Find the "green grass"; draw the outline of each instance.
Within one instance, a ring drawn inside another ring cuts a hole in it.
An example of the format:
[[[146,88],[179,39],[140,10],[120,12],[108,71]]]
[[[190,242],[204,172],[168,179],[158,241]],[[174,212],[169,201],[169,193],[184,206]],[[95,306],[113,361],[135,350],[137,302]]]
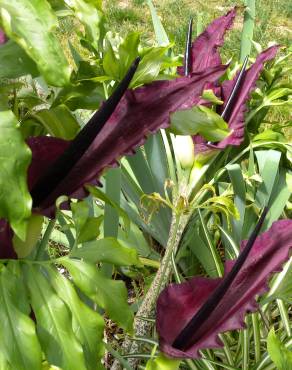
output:
[[[155,6],[165,28],[171,39],[175,41],[176,48],[176,52],[183,52],[188,20],[191,15],[196,20],[198,13],[203,13],[203,21],[205,25],[209,23],[214,18],[224,14],[235,4],[239,6],[243,6],[245,1],[219,0],[200,1],[186,0],[153,0]],[[257,0],[257,11],[255,35],[254,40],[267,47],[268,42],[275,41],[284,45],[290,45],[292,40],[292,3],[286,0]],[[142,33],[144,42],[146,43],[153,38],[153,31],[150,13],[145,0],[104,0],[104,8],[108,22],[113,29],[124,35],[131,31],[138,31]],[[238,53],[242,23],[242,19],[243,9],[239,13],[234,26],[234,32],[230,32],[227,38],[226,45],[223,50],[223,54],[227,54],[228,57],[234,53]]]

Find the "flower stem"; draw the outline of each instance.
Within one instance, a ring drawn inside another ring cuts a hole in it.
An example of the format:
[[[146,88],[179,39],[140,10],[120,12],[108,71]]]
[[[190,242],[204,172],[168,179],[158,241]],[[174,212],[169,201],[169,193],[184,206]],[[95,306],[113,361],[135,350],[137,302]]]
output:
[[[165,254],[160,264],[160,266],[153,280],[151,285],[144,298],[142,303],[139,308],[134,323],[134,328],[135,336],[146,337],[151,329],[152,325],[151,322],[139,319],[142,317],[150,318],[153,313],[158,296],[161,291],[166,285],[170,279],[172,271],[172,255],[175,256],[181,239],[182,234],[189,219],[190,215],[178,214],[173,212],[168,241],[166,248]],[[127,337],[123,344],[123,353],[137,353],[140,345],[136,342],[134,342]],[[137,368],[138,359],[133,357],[129,362],[133,368]],[[116,370],[121,369],[120,364],[116,360],[110,370]]]

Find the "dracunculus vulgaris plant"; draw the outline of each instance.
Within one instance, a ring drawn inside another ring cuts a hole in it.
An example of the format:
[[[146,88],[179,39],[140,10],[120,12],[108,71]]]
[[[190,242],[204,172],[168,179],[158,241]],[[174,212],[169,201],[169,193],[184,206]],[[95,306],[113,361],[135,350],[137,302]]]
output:
[[[202,136],[198,135],[194,136],[193,140],[195,144],[195,164],[192,172],[198,174],[195,179],[195,183],[199,182],[200,171],[196,171],[196,161],[200,169],[201,162],[205,163],[210,157],[223,150],[228,146],[238,146],[243,143],[245,131],[245,121],[244,116],[250,95],[255,88],[257,81],[264,66],[264,63],[274,58],[279,47],[275,46],[266,50],[259,55],[254,63],[247,69],[247,57],[240,72],[231,81],[224,81],[221,85],[218,80],[213,83],[209,81],[205,81],[204,89],[212,89],[217,96],[224,102],[222,107],[218,108],[218,112],[227,122],[231,133],[224,139],[216,143],[209,143]],[[188,39],[185,57],[184,68],[178,70],[179,74],[188,78],[209,69],[218,67],[222,64],[218,48],[223,45],[225,32],[232,26],[236,13],[236,8],[235,8],[209,25],[205,31],[192,43],[190,42],[191,38],[191,25],[189,28]],[[157,274],[140,307],[137,314],[138,317],[147,317],[151,315],[159,292],[169,280],[171,272],[170,264],[171,262],[171,256],[177,252],[179,244],[179,240],[176,235],[181,234],[187,223],[187,214],[181,216],[177,214],[173,214],[172,222],[166,251]],[[137,318],[135,325],[136,335],[143,336],[147,336],[149,332],[149,326]],[[137,345],[133,345],[129,342],[125,342],[124,347],[125,352],[133,352],[137,351]],[[196,104],[209,105],[209,102],[200,97]],[[168,320],[167,325],[163,328],[167,331],[167,326],[172,325]],[[180,110],[188,110],[189,108],[182,106]],[[163,317],[163,308],[159,312]],[[161,339],[162,351],[164,349]],[[177,320],[173,315],[172,320]],[[171,110],[172,114],[176,110]],[[157,324],[159,330],[159,320]],[[167,304],[171,301],[167,300]]]
[[[52,137],[42,136],[29,138],[27,142],[32,152],[32,161],[28,171],[28,186],[31,193],[33,205],[33,212],[53,217],[55,212],[55,201],[59,196],[64,195],[80,199],[88,194],[83,185],[97,183],[97,179],[106,167],[117,165],[117,159],[123,155],[133,153],[134,148],[143,143],[147,135],[169,125],[170,112],[191,107],[198,103],[201,94],[206,83],[216,83],[225,72],[226,66],[220,65],[212,67],[186,77],[182,77],[169,81],[158,81],[135,90],[127,89],[140,60],[136,59],[125,77],[111,96],[94,115],[73,141],[68,141]],[[1,235],[1,258],[17,258],[11,243],[13,234],[8,223],[2,220]]]
[[[219,81],[228,66],[222,65],[217,49],[222,44],[225,31],[230,28],[236,13],[236,8],[225,15],[214,21],[206,30],[193,44],[191,62],[186,75],[169,81],[157,81],[135,90],[127,89],[138,65],[138,60],[136,60],[123,80],[112,95],[93,116],[72,142],[47,136],[29,138],[27,142],[32,151],[32,161],[28,173],[28,185],[31,192],[33,204],[33,212],[44,214],[53,217],[56,198],[62,195],[78,198],[84,197],[87,193],[84,188],[85,184],[95,183],[103,170],[107,167],[117,165],[117,159],[123,155],[132,153],[134,148],[142,144],[146,135],[155,132],[159,129],[168,127],[171,113],[191,108],[203,102],[201,95],[204,88],[211,86],[216,92],[220,88]],[[239,91],[234,95],[234,88],[237,78],[222,85],[222,94],[228,104],[228,110],[231,133],[222,143],[217,144],[220,149],[228,145],[238,145],[243,139],[244,126],[243,112],[250,92],[254,86],[264,62],[274,57],[276,50],[275,46],[262,53],[252,67],[246,73]],[[11,231],[8,225],[3,224],[1,235],[3,241],[1,251],[2,259],[15,256],[10,240],[12,235]],[[201,50],[195,56],[195,50]],[[233,97],[231,105],[230,99],[231,95]]]
[[[217,107],[217,111],[228,124],[230,133],[227,137],[216,143],[210,143],[199,135],[192,136],[195,146],[195,156],[198,161],[203,161],[211,155],[225,148],[230,145],[237,146],[243,142],[245,130],[245,121],[244,116],[247,109],[247,103],[253,90],[256,88],[256,83],[264,66],[264,63],[271,60],[275,57],[279,47],[273,46],[260,53],[250,68],[246,69],[248,60],[248,56],[246,57],[241,70],[235,76],[232,80],[226,80],[220,85],[217,81],[215,84],[207,83],[205,89],[212,89],[216,96],[223,101],[222,105]],[[178,72],[183,75],[187,76],[193,73],[199,72],[207,68],[214,67],[222,65],[222,63],[218,48],[224,44],[224,33],[232,27],[237,10],[235,7],[225,15],[217,19],[210,24],[201,35],[200,35],[191,43],[192,25],[192,20],[190,21],[187,38],[184,62],[184,68],[179,67]],[[209,103],[201,99],[197,104],[208,105]]]
[[[268,290],[268,280],[272,273],[279,271],[289,256],[289,251],[292,246],[292,220],[282,220],[275,222],[269,230],[259,235],[267,210],[265,209],[249,239],[241,243],[241,252],[237,260],[230,260],[225,263],[225,273],[223,277],[214,279],[201,277],[195,277],[181,284],[171,284],[160,294],[157,304],[157,317],[156,324],[160,340],[160,349],[170,357],[181,358],[197,358],[201,356],[199,351],[208,348],[218,348],[224,346],[217,334],[227,331],[245,328],[244,317],[246,313],[255,311],[259,308],[255,297]]]

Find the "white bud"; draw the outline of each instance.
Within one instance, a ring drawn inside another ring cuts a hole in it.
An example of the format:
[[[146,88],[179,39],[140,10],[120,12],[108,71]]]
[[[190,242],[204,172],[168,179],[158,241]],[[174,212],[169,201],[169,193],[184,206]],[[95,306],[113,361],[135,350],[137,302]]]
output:
[[[193,140],[192,140],[191,136],[185,136],[177,135],[175,138],[175,153],[181,164],[182,168],[186,169],[192,167],[195,159],[194,146]]]

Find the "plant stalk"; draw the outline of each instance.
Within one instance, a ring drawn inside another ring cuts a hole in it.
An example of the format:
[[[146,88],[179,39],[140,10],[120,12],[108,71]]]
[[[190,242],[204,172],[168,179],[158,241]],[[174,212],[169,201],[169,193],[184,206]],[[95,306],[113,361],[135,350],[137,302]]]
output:
[[[159,295],[170,279],[172,271],[172,255],[176,254],[181,238],[183,232],[189,219],[190,215],[176,214],[173,211],[172,219],[166,251],[155,277],[136,315],[134,322],[134,330],[135,336],[142,337],[147,337],[152,327],[152,323],[141,319],[141,317],[146,318],[153,316],[156,302]],[[126,338],[123,344],[122,349],[124,353],[129,353],[133,354],[138,352],[139,348],[139,343],[128,338]],[[129,361],[133,369],[137,368],[139,359],[135,358],[131,358]],[[120,362],[116,360],[112,365],[111,370],[120,370],[121,368]]]

